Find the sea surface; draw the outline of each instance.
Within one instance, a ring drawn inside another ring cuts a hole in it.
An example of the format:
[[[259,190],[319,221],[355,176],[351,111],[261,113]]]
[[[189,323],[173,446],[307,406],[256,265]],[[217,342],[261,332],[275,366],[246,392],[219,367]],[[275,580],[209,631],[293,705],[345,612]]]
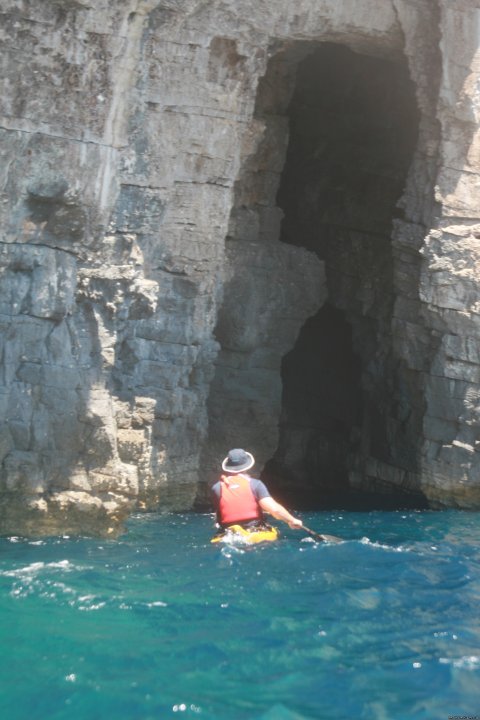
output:
[[[212,517],[208,515],[137,515],[129,521],[125,534],[113,541],[69,537],[31,540],[15,537],[0,539],[0,719],[9,720],[162,720],[171,718],[209,720],[438,720],[462,716],[480,718],[480,609],[479,514],[459,512],[399,511],[357,513],[325,512],[300,515],[308,527],[345,538],[343,544],[317,544],[306,533],[285,528],[279,543],[248,548],[211,545]]]

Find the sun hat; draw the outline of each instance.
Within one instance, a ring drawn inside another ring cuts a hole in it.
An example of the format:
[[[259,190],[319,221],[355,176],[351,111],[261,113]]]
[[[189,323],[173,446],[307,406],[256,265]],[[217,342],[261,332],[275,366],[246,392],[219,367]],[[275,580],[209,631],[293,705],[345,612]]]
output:
[[[231,449],[222,464],[222,470],[229,472],[241,472],[250,469],[255,464],[255,460],[252,454],[242,449]]]

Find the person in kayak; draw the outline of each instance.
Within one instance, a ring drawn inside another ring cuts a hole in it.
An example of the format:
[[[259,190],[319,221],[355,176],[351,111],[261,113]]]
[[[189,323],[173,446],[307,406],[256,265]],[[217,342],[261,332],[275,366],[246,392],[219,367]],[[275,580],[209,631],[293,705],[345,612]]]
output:
[[[253,478],[246,473],[256,464],[253,455],[244,449],[231,449],[222,464],[222,468],[225,473],[212,487],[212,500],[216,511],[218,523],[223,530],[232,525],[239,525],[249,530],[265,525],[264,512],[289,525],[293,529],[300,529],[303,525],[302,521],[294,517],[279,503],[271,496],[266,486],[261,480]]]

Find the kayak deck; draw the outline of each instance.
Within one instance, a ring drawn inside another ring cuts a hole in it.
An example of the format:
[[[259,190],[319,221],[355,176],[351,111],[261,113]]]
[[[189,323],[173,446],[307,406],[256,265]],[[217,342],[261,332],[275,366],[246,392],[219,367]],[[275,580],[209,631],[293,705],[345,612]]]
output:
[[[271,542],[275,541],[279,538],[280,534],[277,528],[267,525],[260,527],[247,529],[239,525],[233,525],[223,529],[211,539],[211,543],[244,544],[250,545],[265,542]]]

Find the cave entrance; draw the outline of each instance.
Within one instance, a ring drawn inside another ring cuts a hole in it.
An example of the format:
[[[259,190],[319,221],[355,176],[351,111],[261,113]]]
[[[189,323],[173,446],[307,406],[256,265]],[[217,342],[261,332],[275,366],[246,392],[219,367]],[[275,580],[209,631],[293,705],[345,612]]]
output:
[[[419,120],[414,91],[404,56],[389,58],[364,55],[337,44],[289,44],[272,57],[258,87],[255,116],[245,135],[242,168],[237,181],[225,251],[224,291],[215,334],[220,347],[208,402],[209,434],[203,458],[205,477],[218,477],[218,461],[230,447],[246,447],[257,457],[257,465],[275,495],[296,507],[346,506],[350,500],[372,505],[422,506],[423,500],[415,490],[418,449],[423,415],[421,373],[412,372],[396,357],[393,316],[400,274],[395,270],[394,224],[408,222],[399,203],[406,192],[407,178],[416,146]],[[412,257],[408,272],[415,273],[420,258]]]
[[[315,316],[307,320],[293,349],[284,356],[282,364],[283,391],[279,446],[274,458],[265,466],[264,477],[282,487],[276,488],[286,502],[291,500],[296,507],[322,506],[337,500],[343,503],[349,491],[349,455],[358,435],[362,414],[361,379],[361,359],[352,351],[352,329],[341,311],[326,303]],[[290,492],[291,498],[285,499],[285,493]]]
[[[299,507],[425,505],[420,494],[388,484],[394,472],[415,473],[417,451],[415,431],[421,417],[402,382],[402,370],[393,353],[392,316],[395,299],[392,244],[392,220],[402,217],[398,203],[404,191],[417,140],[418,116],[414,91],[405,62],[394,62],[355,53],[341,45],[323,44],[298,63],[293,94],[288,106],[289,142],[276,200],[284,214],[280,234],[280,241],[311,250],[325,263],[328,297],[320,311],[306,322],[293,349],[282,360],[282,402],[278,448],[262,473],[277,494]]]

